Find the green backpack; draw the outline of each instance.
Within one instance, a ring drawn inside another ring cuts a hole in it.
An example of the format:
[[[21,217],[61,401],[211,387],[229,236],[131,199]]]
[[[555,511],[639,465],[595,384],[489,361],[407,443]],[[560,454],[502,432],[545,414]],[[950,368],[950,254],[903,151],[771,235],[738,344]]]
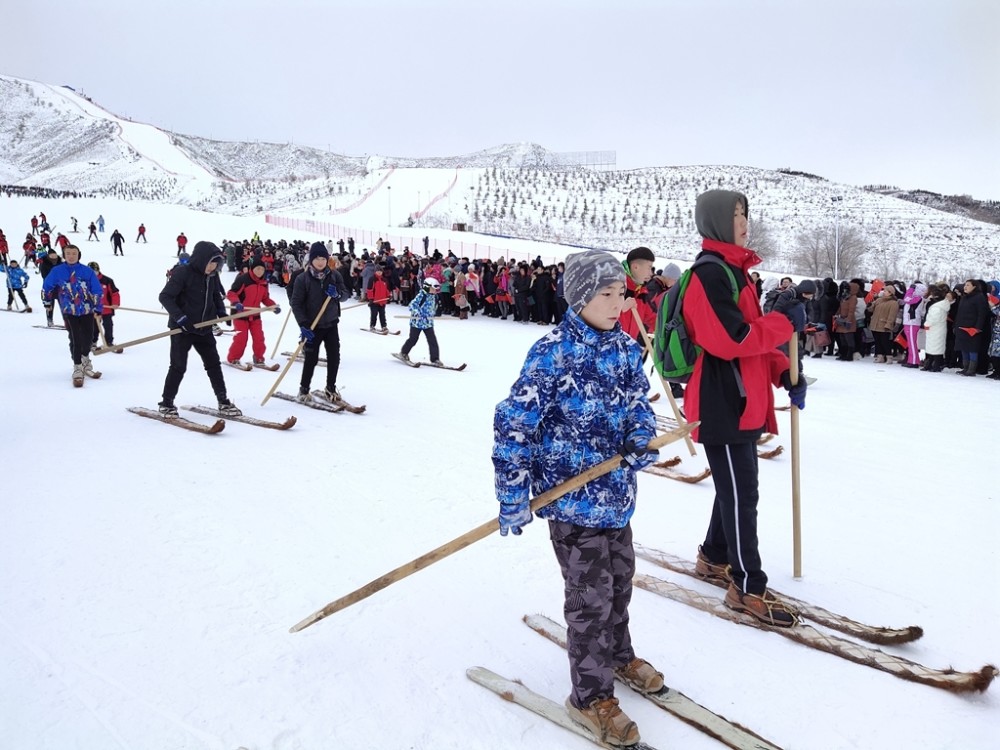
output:
[[[687,383],[694,369],[695,362],[702,349],[693,343],[688,334],[683,316],[683,300],[695,267],[709,263],[716,263],[726,271],[732,285],[734,303],[738,302],[739,292],[737,281],[728,264],[716,255],[706,254],[699,257],[690,268],[684,271],[676,284],[667,291],[660,305],[658,312],[653,344],[655,368],[666,381],[681,383]]]

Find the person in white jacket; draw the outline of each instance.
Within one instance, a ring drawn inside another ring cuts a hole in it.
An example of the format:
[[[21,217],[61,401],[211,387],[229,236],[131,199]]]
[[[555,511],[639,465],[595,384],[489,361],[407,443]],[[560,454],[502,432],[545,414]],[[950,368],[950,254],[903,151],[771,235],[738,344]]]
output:
[[[930,293],[924,321],[925,334],[925,362],[921,369],[932,372],[941,372],[943,368],[947,337],[948,315],[955,300],[954,292],[948,290],[944,297],[940,298],[940,290],[934,289]]]

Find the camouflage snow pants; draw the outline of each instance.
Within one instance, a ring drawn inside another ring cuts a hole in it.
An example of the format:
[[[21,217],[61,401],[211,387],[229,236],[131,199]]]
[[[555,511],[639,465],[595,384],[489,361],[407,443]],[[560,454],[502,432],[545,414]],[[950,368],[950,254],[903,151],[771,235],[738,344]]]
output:
[[[571,701],[576,707],[584,708],[595,700],[614,696],[614,668],[628,664],[635,656],[630,639],[628,606],[631,598],[635,561],[631,528],[628,524],[622,529],[581,527],[569,523],[549,522],[550,538],[564,578],[565,592],[564,612],[568,634],[568,650],[572,687]]]

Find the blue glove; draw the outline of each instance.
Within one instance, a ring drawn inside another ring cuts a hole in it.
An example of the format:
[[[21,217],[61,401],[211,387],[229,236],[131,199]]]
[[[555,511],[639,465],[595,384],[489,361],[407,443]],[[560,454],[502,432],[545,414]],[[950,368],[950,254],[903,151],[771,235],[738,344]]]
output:
[[[280,314],[281,310],[280,306],[275,305],[273,308],[273,312],[276,314]]]
[[[800,375],[796,384],[792,386],[790,378],[790,371],[784,371],[781,376],[781,384],[788,392],[791,403],[800,410],[805,409],[805,401],[807,389],[807,383],[804,377]]]
[[[524,526],[530,523],[533,519],[528,500],[523,502],[507,503],[501,503],[498,517],[501,536],[506,536],[510,531],[515,535],[520,535]]]
[[[620,463],[620,467],[638,471],[655,462],[659,455],[658,450],[647,451],[645,440],[641,440],[635,437],[628,437],[619,449],[622,459]]]
[[[314,341],[315,336],[314,331],[307,327],[303,326],[300,329],[301,335],[301,339],[308,343]]]
[[[326,295],[332,299],[339,299],[339,291],[335,283],[331,283],[326,287],[325,291]]]
[[[182,315],[176,322],[179,328],[180,328],[185,332],[191,334],[196,332],[195,326],[191,323],[186,315]]]
[[[243,312],[245,308],[241,302],[236,302],[232,307],[233,312],[238,313]]]

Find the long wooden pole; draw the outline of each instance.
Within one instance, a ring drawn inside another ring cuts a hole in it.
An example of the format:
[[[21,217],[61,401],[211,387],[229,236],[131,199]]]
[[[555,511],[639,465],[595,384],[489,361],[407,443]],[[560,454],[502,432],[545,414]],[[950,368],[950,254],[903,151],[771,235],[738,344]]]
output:
[[[306,342],[305,337],[301,338],[292,358],[288,360],[275,382],[265,396],[260,405],[264,406],[272,396],[289,370],[291,366],[296,360],[304,346]],[[317,315],[311,325],[309,330],[315,330],[315,329],[326,310],[332,297],[327,296],[322,305]]]
[[[127,307],[118,305],[105,305],[105,307],[111,308],[123,311],[131,311],[149,314],[164,315],[168,315],[167,312],[160,310],[153,310],[138,308]]]
[[[656,368],[654,362],[654,371],[656,371],[663,390],[668,400],[677,423],[682,426],[687,423],[680,411],[669,385]],[[651,341],[639,314],[637,309],[633,307],[632,312],[635,322],[642,337],[646,351],[648,351],[651,359],[655,356],[654,351],[653,342]],[[691,456],[697,455],[693,440],[687,435],[685,442]]]
[[[437,548],[401,566],[315,612],[292,627],[289,632],[298,632],[323,619],[362,600],[415,573],[487,537],[499,529],[499,520],[494,518]],[[622,460],[621,456],[615,456],[596,465],[578,475],[535,497],[531,502],[531,510],[534,512],[587,483],[620,467]],[[695,421],[653,438],[648,444],[648,449],[653,450],[686,437],[697,425]]]
[[[791,428],[792,519],[793,541],[793,577],[799,580],[802,576],[801,504],[800,497],[799,409],[793,405],[790,409]],[[797,383],[799,377],[798,354],[798,333],[794,331],[789,343],[790,379],[791,383]]]
[[[274,359],[277,353],[279,346],[292,312],[291,306],[289,304],[289,309],[278,336],[275,343],[274,349],[271,355],[271,359]]]
[[[182,332],[182,328],[176,328],[165,331],[149,336],[123,343],[117,344],[110,348],[104,347],[98,349],[93,352],[94,356],[105,354],[116,349],[122,349],[156,340],[162,338],[172,336]],[[221,317],[195,324],[194,327],[199,328],[209,327],[221,322],[238,319],[261,313],[261,308],[248,308],[241,312],[233,315]]]

